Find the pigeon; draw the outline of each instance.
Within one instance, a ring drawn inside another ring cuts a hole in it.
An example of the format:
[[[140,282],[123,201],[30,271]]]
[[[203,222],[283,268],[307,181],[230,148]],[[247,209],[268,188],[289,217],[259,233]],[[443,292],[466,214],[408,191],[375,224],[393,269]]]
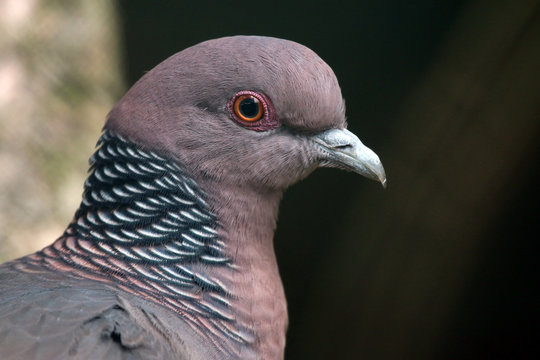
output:
[[[285,189],[320,167],[334,167],[357,173],[386,185],[386,176],[379,157],[346,128],[345,107],[338,82],[331,68],[309,48],[288,40],[257,36],[234,36],[205,41],[175,54],[144,75],[110,111],[92,158],[81,203],[66,231],[53,243],[38,252],[0,265],[0,359],[283,359],[288,319],[286,301],[273,247],[279,202]]]

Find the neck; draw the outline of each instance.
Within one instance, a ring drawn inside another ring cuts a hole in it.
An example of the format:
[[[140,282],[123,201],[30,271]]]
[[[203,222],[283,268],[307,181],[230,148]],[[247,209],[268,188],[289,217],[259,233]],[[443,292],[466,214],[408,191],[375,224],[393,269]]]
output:
[[[177,313],[198,336],[205,337],[220,351],[229,355],[249,354],[266,359],[282,358],[287,320],[285,300],[273,248],[273,233],[275,228],[280,192],[261,193],[235,187],[219,187],[208,180],[200,180],[198,184],[174,163],[154,153],[142,150],[130,142],[106,132],[100,140],[100,146],[92,158],[91,174],[86,182],[82,204],[63,236],[52,245],[25,260],[31,263],[63,270],[74,276],[93,279],[111,284],[122,290],[166,307]]]
[[[263,359],[282,359],[285,342],[285,334],[288,320],[286,302],[275,256],[273,238],[277,217],[279,203],[282,191],[264,192],[233,186],[225,187],[221,186],[219,193],[210,193],[209,200],[222,226],[218,234],[226,243],[236,271],[231,282],[233,290],[237,297],[235,308],[237,312],[238,320],[245,326],[253,330],[257,337],[256,346]],[[215,189],[218,187],[209,185],[207,189]]]

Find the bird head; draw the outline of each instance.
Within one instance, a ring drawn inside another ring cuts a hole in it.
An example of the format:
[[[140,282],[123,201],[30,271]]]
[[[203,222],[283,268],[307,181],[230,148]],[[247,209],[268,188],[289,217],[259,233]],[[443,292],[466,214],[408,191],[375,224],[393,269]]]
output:
[[[175,54],[144,75],[127,93],[109,114],[106,128],[126,137],[143,147],[168,155],[185,168],[194,178],[218,181],[223,184],[269,190],[282,190],[306,176],[316,168],[322,166],[346,169],[386,184],[384,169],[376,154],[361,143],[357,137],[346,129],[345,107],[338,82],[331,68],[310,49],[294,42],[275,38],[252,36],[237,36],[206,41]]]

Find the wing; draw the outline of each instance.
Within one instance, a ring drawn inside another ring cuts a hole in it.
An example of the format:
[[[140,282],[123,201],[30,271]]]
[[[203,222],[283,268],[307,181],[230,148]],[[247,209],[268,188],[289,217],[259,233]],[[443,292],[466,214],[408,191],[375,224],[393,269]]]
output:
[[[157,359],[178,358],[178,353],[172,349],[161,332],[148,321],[141,321],[141,312],[112,290],[96,286],[90,281],[84,280],[84,290],[79,286],[75,287],[73,282],[54,275],[45,278],[19,273],[5,265],[0,267],[0,358],[4,360],[49,359]]]

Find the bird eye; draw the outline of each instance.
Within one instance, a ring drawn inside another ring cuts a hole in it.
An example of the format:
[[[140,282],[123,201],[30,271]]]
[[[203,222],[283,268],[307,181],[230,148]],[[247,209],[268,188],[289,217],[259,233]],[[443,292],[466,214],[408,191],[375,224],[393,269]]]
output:
[[[232,119],[245,128],[256,131],[267,131],[281,126],[281,122],[277,115],[273,104],[270,98],[265,93],[249,90],[241,90],[234,95],[228,102],[226,107]]]
[[[237,97],[234,101],[233,109],[235,114],[242,120],[249,122],[254,122],[259,120],[263,117],[264,113],[264,107],[262,102],[255,96],[251,94],[245,94]]]

